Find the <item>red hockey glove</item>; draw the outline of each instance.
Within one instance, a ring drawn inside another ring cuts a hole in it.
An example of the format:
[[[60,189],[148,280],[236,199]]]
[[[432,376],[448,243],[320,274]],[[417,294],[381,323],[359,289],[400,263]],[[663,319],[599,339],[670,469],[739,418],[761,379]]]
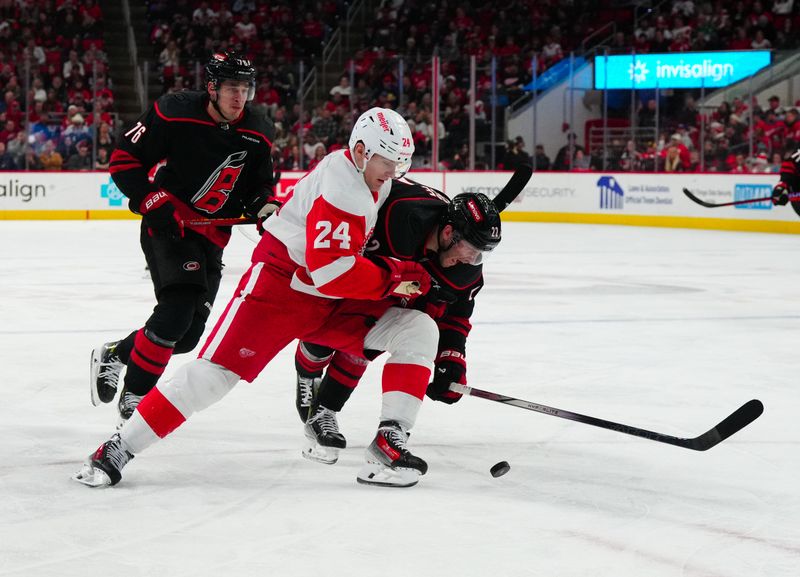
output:
[[[785,182],[780,182],[773,188],[772,195],[772,201],[773,205],[786,205],[789,201],[789,191],[787,186]]]
[[[466,386],[466,361],[464,355],[458,351],[452,350],[443,350],[439,354],[435,362],[433,380],[429,385],[426,392],[427,396],[433,400],[443,402],[447,404],[453,404],[461,399],[462,394],[451,391],[449,389],[450,384],[455,382]]]
[[[175,239],[183,237],[183,230],[180,217],[171,201],[171,196],[167,193],[163,191],[157,191],[147,195],[140,205],[139,211],[143,216],[143,220],[150,236],[164,236]]]
[[[428,272],[418,263],[411,261],[402,261],[397,259],[386,257],[380,257],[381,263],[389,272],[389,280],[383,296],[408,297],[417,297],[425,294],[431,289],[431,278]]]

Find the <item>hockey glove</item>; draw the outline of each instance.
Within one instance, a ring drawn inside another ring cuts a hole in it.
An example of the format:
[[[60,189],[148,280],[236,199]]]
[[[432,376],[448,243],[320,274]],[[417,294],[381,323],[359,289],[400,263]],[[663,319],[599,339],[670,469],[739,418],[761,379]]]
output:
[[[157,191],[147,195],[140,205],[139,211],[143,216],[143,220],[150,236],[164,236],[170,238],[177,239],[183,237],[183,230],[180,217],[174,206],[170,200],[171,196],[167,193],[163,191]]]
[[[773,188],[772,195],[772,201],[773,205],[786,205],[789,201],[789,191],[787,186],[785,182],[780,182]]]
[[[452,404],[460,400],[463,395],[449,390],[449,386],[453,382],[466,385],[466,363],[464,355],[458,351],[452,350],[443,350],[439,354],[435,362],[433,380],[429,385],[426,392],[427,396],[433,400],[443,402],[447,404]]]
[[[259,235],[263,235],[265,231],[264,224],[267,219],[283,205],[278,200],[271,200],[262,207],[258,212],[256,216],[256,224]]]
[[[424,295],[430,290],[431,284],[431,278],[428,272],[418,263],[411,261],[403,261],[388,257],[379,257],[381,265],[389,271],[389,279],[383,297],[391,296],[400,297],[414,297]]]

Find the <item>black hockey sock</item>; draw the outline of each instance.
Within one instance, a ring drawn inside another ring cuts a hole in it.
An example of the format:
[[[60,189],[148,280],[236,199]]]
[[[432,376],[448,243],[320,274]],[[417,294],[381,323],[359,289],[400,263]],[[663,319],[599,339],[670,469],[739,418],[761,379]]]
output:
[[[334,411],[341,411],[369,365],[367,360],[337,351],[320,386],[317,398],[318,404]]]
[[[301,377],[314,378],[322,376],[323,371],[330,361],[333,355],[333,351],[329,348],[316,345],[309,343],[299,342],[296,350],[295,359],[295,364],[297,372]]]
[[[128,364],[131,352],[133,350],[135,338],[138,331],[137,329],[128,335],[128,336],[121,340],[117,346],[115,351],[120,360],[124,364]]]

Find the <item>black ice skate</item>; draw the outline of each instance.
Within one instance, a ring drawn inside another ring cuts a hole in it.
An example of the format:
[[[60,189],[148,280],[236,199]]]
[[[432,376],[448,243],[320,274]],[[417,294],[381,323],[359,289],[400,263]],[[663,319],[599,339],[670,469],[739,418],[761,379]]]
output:
[[[118,431],[122,427],[132,415],[143,397],[132,393],[128,391],[123,390],[118,403],[119,419],[117,426]]]
[[[334,464],[338,460],[339,450],[346,448],[346,439],[339,431],[336,412],[317,404],[310,409],[311,415],[305,425],[304,430],[307,442],[302,454],[305,458],[326,464]]]
[[[103,487],[116,485],[121,479],[121,470],[135,456],[123,448],[119,434],[115,434],[98,448],[87,460],[82,467],[71,479],[91,487]]]
[[[91,403],[96,406],[101,403],[110,403],[116,395],[121,371],[125,367],[116,352],[119,341],[104,344],[92,351],[90,363],[90,381]]]
[[[357,479],[358,483],[394,487],[409,487],[415,485],[418,481],[419,477],[427,472],[427,463],[422,459],[414,455],[406,448],[409,434],[397,421],[381,421],[375,439],[366,449],[366,463],[359,472]]]
[[[296,393],[296,406],[301,420],[305,423],[308,419],[310,410],[316,399],[317,394],[322,378],[320,377],[307,377],[301,376],[298,372],[297,376]]]

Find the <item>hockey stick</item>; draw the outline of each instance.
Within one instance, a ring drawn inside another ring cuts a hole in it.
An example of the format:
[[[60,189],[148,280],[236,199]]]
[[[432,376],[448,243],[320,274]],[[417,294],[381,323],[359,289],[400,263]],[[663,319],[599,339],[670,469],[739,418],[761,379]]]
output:
[[[181,220],[181,226],[226,226],[241,225],[256,224],[256,219],[238,218],[219,218],[217,219],[197,219]]]
[[[682,189],[686,196],[691,200],[702,206],[710,208],[741,205],[767,201],[772,201],[772,196],[762,197],[729,202],[721,203],[713,203],[705,201],[699,198],[686,188]],[[792,194],[789,194],[789,201],[795,202],[800,200],[800,193],[796,193]]]
[[[451,383],[450,390],[454,392],[477,397],[549,415],[624,433],[658,442],[698,451],[706,451],[734,434],[758,418],[763,412],[763,404],[758,399],[750,400],[710,430],[694,438],[682,438],[638,428],[539,404],[455,383]]]
[[[508,182],[492,201],[499,212],[502,212],[522,191],[532,175],[532,166],[528,164],[522,164],[516,170]]]

